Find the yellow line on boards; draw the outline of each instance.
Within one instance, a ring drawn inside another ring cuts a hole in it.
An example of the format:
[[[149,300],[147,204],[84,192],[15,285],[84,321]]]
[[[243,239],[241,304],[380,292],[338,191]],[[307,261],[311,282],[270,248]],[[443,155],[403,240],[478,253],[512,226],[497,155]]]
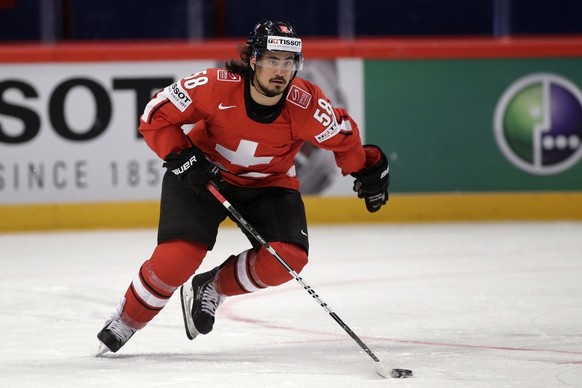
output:
[[[406,222],[457,221],[536,220],[550,221],[565,220],[582,220],[582,192],[528,192],[526,193],[462,193],[396,194],[391,195],[389,204],[376,213],[368,213],[362,200],[352,197],[332,197],[310,196],[304,197],[309,224],[332,223]],[[0,232],[55,230],[145,228],[156,228],[158,219],[159,207],[158,201],[71,203],[47,204],[0,205]]]

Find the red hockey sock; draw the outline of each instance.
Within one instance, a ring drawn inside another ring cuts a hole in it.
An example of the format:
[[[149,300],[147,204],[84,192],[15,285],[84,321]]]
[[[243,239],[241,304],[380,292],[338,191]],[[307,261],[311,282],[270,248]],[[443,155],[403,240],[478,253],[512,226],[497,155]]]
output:
[[[289,273],[265,248],[261,247],[258,251],[251,249],[243,252],[237,256],[231,256],[223,265],[217,275],[215,282],[218,292],[224,295],[229,296],[253,292],[269,286],[276,286],[284,283],[293,278]],[[298,273],[301,271],[308,261],[307,254],[303,248],[295,244],[282,242],[269,243],[285,261]]]
[[[205,256],[208,249],[203,244],[178,240],[160,243],[154,251],[151,258],[143,263],[138,274],[134,279],[125,294],[125,305],[122,312],[122,320],[130,326],[136,329],[141,329],[159,313],[169,300],[174,291],[193,275]]]

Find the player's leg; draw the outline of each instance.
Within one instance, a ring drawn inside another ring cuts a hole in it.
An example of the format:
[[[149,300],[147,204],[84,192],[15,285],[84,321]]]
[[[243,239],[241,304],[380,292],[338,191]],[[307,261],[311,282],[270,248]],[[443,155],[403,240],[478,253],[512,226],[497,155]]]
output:
[[[279,285],[293,278],[284,267],[264,248],[256,245],[255,239],[251,240],[255,247],[228,258],[223,264],[207,273],[196,275],[190,283],[184,285],[182,289],[182,303],[187,335],[191,339],[195,338],[199,333],[206,334],[212,330],[215,319],[216,310],[226,297],[254,292],[266,287]],[[255,189],[251,192],[237,191],[232,196],[234,206],[242,208],[241,213],[298,274],[307,263],[308,239],[305,212],[300,193],[294,190],[268,188],[259,190]]]
[[[162,186],[160,220],[158,232],[158,244],[149,260],[145,261],[127,290],[118,307],[116,312],[99,333],[98,337],[102,344],[100,352],[111,351],[115,352],[124,345],[135,332],[148,324],[164,307],[176,289],[194,274],[208,251],[215,243],[218,225],[225,217],[225,213],[213,198],[195,195],[184,187],[173,174],[166,174]]]
[[[252,248],[226,260],[220,267],[214,282],[218,293],[225,296],[231,296],[254,292],[267,287],[277,286],[292,279],[291,275],[277,260],[269,251],[262,247],[257,250]],[[299,273],[307,263],[308,259],[307,254],[304,248],[294,243],[280,242],[270,242],[271,247],[286,261],[295,272]]]
[[[193,274],[200,264],[206,253],[206,246],[202,244],[178,240],[160,243],[155,249],[150,259],[146,260],[129,286],[114,315],[106,323],[104,327],[97,336],[103,345],[100,352],[107,351],[117,352],[136,331],[144,327],[161,311],[177,288]]]

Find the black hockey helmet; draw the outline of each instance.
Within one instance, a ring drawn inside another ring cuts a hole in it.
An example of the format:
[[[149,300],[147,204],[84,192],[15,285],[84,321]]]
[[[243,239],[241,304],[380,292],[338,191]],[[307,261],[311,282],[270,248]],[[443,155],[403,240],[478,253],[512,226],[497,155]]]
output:
[[[297,70],[301,70],[303,64],[302,41],[293,28],[290,23],[277,21],[262,20],[255,25],[247,39],[247,44],[251,50],[251,56],[256,58],[261,55],[266,51],[277,52],[290,52],[294,54],[294,58]]]

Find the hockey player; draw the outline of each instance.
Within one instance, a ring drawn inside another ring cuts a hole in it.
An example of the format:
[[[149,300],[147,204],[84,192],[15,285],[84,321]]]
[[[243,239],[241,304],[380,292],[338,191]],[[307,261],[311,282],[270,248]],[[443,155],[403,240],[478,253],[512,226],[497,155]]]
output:
[[[207,253],[214,246],[219,226],[227,217],[227,211],[207,190],[207,183],[215,185],[249,223],[254,227],[298,274],[308,261],[308,232],[305,211],[294,166],[294,157],[305,142],[332,151],[337,165],[344,175],[355,176],[354,189],[371,213],[379,210],[388,200],[389,170],[387,157],[376,145],[362,145],[357,125],[344,109],[333,107],[319,87],[296,76],[303,64],[302,41],[289,23],[262,20],[254,27],[241,51],[240,60],[227,61],[225,69],[206,69],[177,81],[156,94],[144,109],[139,129],[149,147],[162,159],[167,170],[163,178],[157,246],[150,259],[145,261],[123,297],[116,312],[97,335],[101,343],[99,354],[118,351],[136,331],[142,328],[155,317],[181,285],[182,307],[187,336],[191,339],[212,330],[217,309],[226,297],[250,293],[287,282],[292,277],[282,265],[249,236],[252,248],[231,256],[213,270],[193,276]],[[182,127],[194,125],[187,134]]]

